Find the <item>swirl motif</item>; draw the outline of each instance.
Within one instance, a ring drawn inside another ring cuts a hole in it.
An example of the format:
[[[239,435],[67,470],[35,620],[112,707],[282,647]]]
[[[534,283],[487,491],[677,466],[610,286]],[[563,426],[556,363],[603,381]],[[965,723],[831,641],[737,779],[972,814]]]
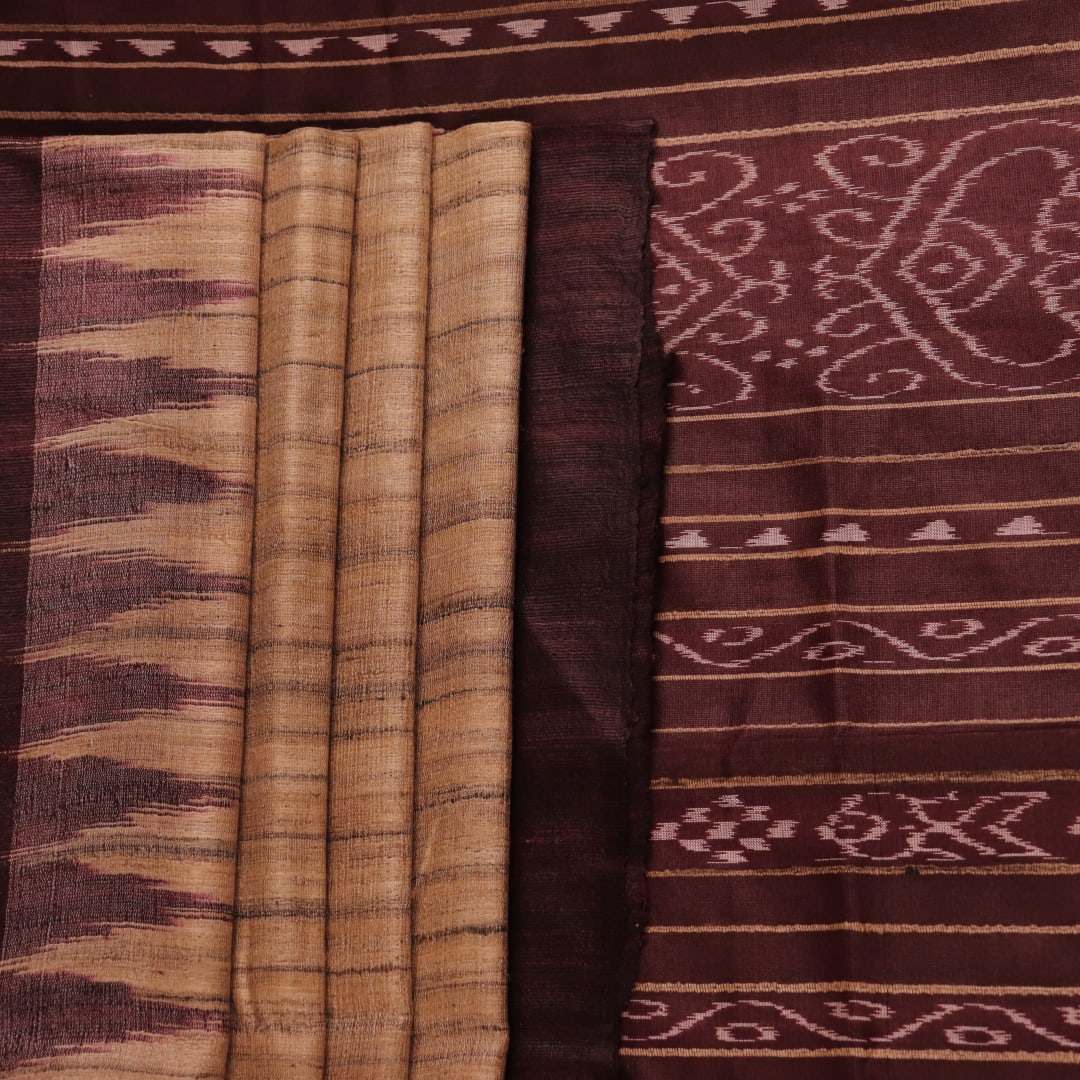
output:
[[[888,203],[888,217],[874,216],[865,206],[834,211],[814,219],[820,235],[832,243],[860,249],[861,258],[821,260],[821,288],[862,298],[857,303],[877,316],[861,333],[872,340],[838,358],[819,376],[818,385],[828,392],[865,399],[915,390],[922,380],[914,378],[925,361],[957,381],[973,386],[1035,390],[1080,379],[1080,248],[1077,243],[1077,187],[1080,174],[1080,127],[1062,122],[1024,120],[973,132],[949,145],[936,164],[903,190],[889,184],[891,169],[903,173],[923,160],[916,142],[891,136],[862,136],[826,149],[815,160],[838,188],[872,206]],[[982,312],[993,301],[1007,306],[1015,320],[986,319]],[[883,372],[909,376],[906,385],[881,388]],[[860,394],[845,382],[854,367],[864,372]],[[851,236],[850,222],[858,222],[870,238],[859,241]],[[826,318],[816,328],[822,335],[837,336]],[[849,231],[838,232],[835,223],[846,215]],[[884,352],[891,354],[893,367],[884,367]],[[871,220],[881,230],[872,238]]]
[[[809,389],[854,402],[912,398],[945,379],[975,392],[1047,390],[1080,381],[1080,124],[1031,117],[971,131],[933,150],[931,140],[884,132],[860,135],[824,147],[813,155],[810,181],[768,182],[765,163],[731,151],[695,150],[659,161],[654,174],[661,201],[654,213],[658,320],[669,347],[683,354],[686,376],[673,387],[673,409],[687,413],[730,408],[788,384],[803,398]],[[1009,311],[1008,320],[989,316],[998,309]]]
[[[1012,1005],[967,1000],[939,1002],[901,1010],[883,1000],[863,999],[827,1000],[822,1003],[829,1018],[842,1024],[833,1024],[812,1018],[805,1006],[799,1007],[763,997],[713,997],[703,1008],[690,1003],[678,1007],[665,999],[633,998],[623,1015],[629,1029],[623,1040],[628,1044],[651,1045],[670,1043],[691,1032],[719,1044],[789,1044],[796,1042],[822,1046],[901,1046],[917,1038],[925,1046],[928,1036],[940,1047],[966,1048],[1005,1047],[1012,1049],[1051,1048],[1069,1050],[1080,1050],[1080,1041],[1060,1029],[1076,1027],[1076,1008],[1069,1005],[1044,1010],[1048,1015],[1037,1018]],[[647,1034],[634,1034],[641,1025],[660,1023],[666,1026]]]
[[[958,665],[1002,651],[1013,643],[1019,646],[1019,661],[1071,656],[1080,652],[1080,613],[1068,612],[1028,618],[1005,630],[990,632],[979,619],[969,618],[925,622],[917,633],[922,642],[964,642],[961,646],[939,652],[890,630],[862,620],[839,617],[811,622],[772,644],[761,644],[768,636],[765,626],[711,627],[700,634],[702,645],[688,643],[669,632],[656,632],[655,639],[681,658],[701,667],[719,670],[741,671],[788,653],[795,663],[828,664],[843,661],[882,662],[877,652],[883,646],[909,660],[926,663]],[[706,655],[704,646],[720,646],[729,649],[757,647],[746,656]],[[836,637],[837,631],[845,628],[854,632],[847,637]],[[732,636],[736,630],[742,638]]]

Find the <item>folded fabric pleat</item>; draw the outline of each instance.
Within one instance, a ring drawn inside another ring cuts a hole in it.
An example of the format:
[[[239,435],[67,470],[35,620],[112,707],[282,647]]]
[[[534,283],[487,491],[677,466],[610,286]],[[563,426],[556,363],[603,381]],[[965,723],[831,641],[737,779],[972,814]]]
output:
[[[425,399],[413,883],[414,1021],[411,1074],[414,1080],[495,1080],[503,1076],[506,1047],[506,931],[513,559],[522,291],[530,141],[527,125],[509,122],[464,128],[436,140],[432,181],[431,259]]]
[[[232,994],[235,1026],[228,1067],[229,1080],[258,1080],[279,1075],[302,1080],[322,1080],[325,1042],[327,820],[339,466],[357,153],[353,135],[303,128],[268,142],[263,201],[256,491],[247,705],[238,859]]]
[[[10,827],[10,863],[0,975],[0,1071],[22,1077],[68,1073],[90,1077],[221,1077],[228,1047],[229,968],[246,663],[255,452],[255,403],[263,138],[232,132],[228,135],[50,139],[22,153],[35,156],[41,184],[35,198],[15,185],[0,190],[5,220],[13,201],[36,265],[37,325],[20,327],[37,349],[20,349],[9,372],[19,395],[33,387],[33,484],[13,491],[30,520],[20,700],[6,699],[4,720],[17,774]]]
[[[360,170],[357,191],[342,455],[336,609],[334,714],[330,751],[327,1049],[327,1080],[404,1080],[408,1077],[412,1010],[411,926],[415,671],[420,542],[421,478],[433,132],[425,123],[359,133]]]
[[[515,614],[512,845],[510,868],[510,1057],[507,1075],[515,1080],[615,1078],[620,1015],[635,972],[642,909],[648,813],[647,730],[650,708],[650,640],[664,398],[662,355],[650,322],[646,249],[651,124],[627,122],[587,128],[539,129],[534,138],[525,308]]]
[[[575,1077],[609,1056],[640,915],[639,798],[647,701],[660,364],[648,337],[643,253],[649,125],[545,134],[535,162],[521,518],[517,517],[519,406],[531,141],[529,125],[509,121],[436,134],[427,123],[367,131],[61,138],[0,144],[0,280],[6,287],[0,366],[8,385],[0,478],[4,606],[0,810],[0,1075],[256,1080],[503,1080],[510,1036],[506,998],[513,988],[513,1075]],[[510,868],[510,747],[515,723],[518,745],[513,875]],[[517,716],[512,720],[516,535],[519,551]],[[521,927],[508,939],[508,889]]]

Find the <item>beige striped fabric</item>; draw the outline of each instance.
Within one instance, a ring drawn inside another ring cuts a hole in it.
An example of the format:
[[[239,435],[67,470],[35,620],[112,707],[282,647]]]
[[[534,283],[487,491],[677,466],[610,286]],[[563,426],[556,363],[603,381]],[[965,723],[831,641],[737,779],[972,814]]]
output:
[[[411,1077],[415,1080],[498,1080],[503,1074],[508,1033],[506,1010],[506,945],[513,558],[521,315],[530,138],[527,125],[510,122],[467,127],[436,139],[432,183],[432,230],[425,404],[413,882],[414,1016]]]
[[[415,659],[420,543],[421,463],[429,245],[432,130],[426,123],[361,132],[346,392],[341,479],[335,644],[336,669],[330,800],[328,924],[328,1080],[406,1080],[408,1073],[412,1007],[411,904]]]
[[[340,445],[357,161],[355,136],[303,128],[268,142],[263,208],[255,530],[247,707],[238,863],[233,985],[234,1031],[228,1070],[229,1080],[258,1080],[279,1075],[302,1080],[322,1080],[325,1048],[326,841]]]
[[[41,307],[36,359],[26,634],[9,890],[0,939],[0,998],[18,1001],[18,1032],[0,1031],[0,1072],[6,1077],[82,1076],[89,1080],[496,1080],[505,1064],[510,673],[518,389],[530,128],[517,122],[437,134],[426,123],[353,133],[304,128],[276,138],[243,133],[47,139],[41,143]]]

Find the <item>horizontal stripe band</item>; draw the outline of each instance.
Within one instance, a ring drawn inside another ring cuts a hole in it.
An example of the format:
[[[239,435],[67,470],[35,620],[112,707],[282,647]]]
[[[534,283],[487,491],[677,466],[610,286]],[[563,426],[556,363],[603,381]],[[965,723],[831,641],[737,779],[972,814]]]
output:
[[[834,923],[714,925],[648,925],[645,931],[650,934],[783,934],[848,932],[878,934],[945,934],[968,935],[1051,935],[1070,936],[1080,934],[1080,925],[1000,925],[892,923],[873,923],[852,921]]]
[[[707,778],[658,778],[650,784],[651,790],[679,790],[745,787],[819,786],[913,783],[949,783],[953,782],[974,783],[1050,783],[1073,782],[1080,780],[1080,769],[1008,770],[869,773],[871,772],[837,772],[760,775],[754,774]]]
[[[993,511],[1002,510],[1007,511],[1080,505],[1080,497],[1069,497],[1025,501],[983,502],[920,505],[916,506],[855,508],[843,507],[823,507],[819,509],[740,514],[670,515],[661,517],[661,524],[702,524],[801,520],[839,516],[860,517],[888,517],[925,514]]]
[[[803,672],[761,672],[655,675],[653,679],[654,683],[738,680],[811,678],[840,674],[882,677],[943,675],[963,675],[1036,672],[1045,671],[1080,670],[1080,663],[1060,663],[1005,666],[983,666],[960,668],[916,668],[904,669],[839,667],[819,669]]]
[[[662,611],[655,615],[656,622],[688,619],[739,618],[750,618],[810,614],[830,614],[835,612],[854,613],[909,613],[1021,608],[1049,606],[1065,606],[1080,604],[1080,597],[1064,596],[1008,600],[996,599],[919,604],[867,605],[840,603],[781,608]]]
[[[651,878],[762,877],[810,877],[826,875],[891,876],[910,874],[912,867],[906,864],[893,866],[833,865],[788,867],[755,869],[685,869],[649,870],[646,875]],[[920,865],[917,869],[919,876],[1080,876],[1080,864],[1054,863],[1018,864],[1003,866],[938,866]]]
[[[898,61],[856,67],[776,74],[754,78],[720,80],[664,86],[636,87],[618,91],[553,94],[479,101],[465,101],[364,110],[342,110],[311,112],[258,112],[238,113],[191,111],[146,111],[107,113],[78,110],[0,110],[0,119],[71,120],[75,119],[154,120],[191,120],[277,123],[300,120],[315,121],[342,121],[412,116],[421,113],[447,114],[511,109],[523,106],[649,98],[714,90],[855,78],[895,72],[949,68],[1043,55],[1054,55],[1080,50],[1080,41],[1066,41],[1039,45],[1004,48],[916,60]],[[845,121],[843,126],[854,126]]]

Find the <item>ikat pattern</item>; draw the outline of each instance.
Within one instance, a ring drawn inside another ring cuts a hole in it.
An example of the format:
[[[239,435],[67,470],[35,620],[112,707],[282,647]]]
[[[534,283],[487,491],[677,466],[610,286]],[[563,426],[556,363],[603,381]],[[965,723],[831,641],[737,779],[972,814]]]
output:
[[[994,1060],[993,1051],[1022,1051],[1046,1062],[1080,1061],[1080,998],[1067,990],[1057,995],[1026,1000],[1019,1005],[976,995],[949,994],[946,987],[923,993],[870,992],[839,987],[818,997],[748,987],[742,992],[675,992],[661,988],[632,1000],[624,1014],[627,1048],[645,1048],[674,1042],[722,1052],[755,1047],[775,1050],[826,1047],[861,1049],[868,1055],[887,1057],[889,1048],[907,1050],[930,1061],[956,1050],[989,1054],[984,1060]]]
[[[7,703],[17,737],[9,873],[0,962],[0,1071],[7,1075],[166,1076],[173,1061],[200,1075],[222,1076],[228,1047],[228,993],[245,690],[254,469],[256,328],[263,155],[259,137],[235,133],[229,136],[147,136],[124,141],[59,139],[36,145],[41,179],[36,214],[41,246],[39,319],[25,334],[37,351],[8,372],[9,383],[33,388],[33,486],[23,493],[30,521],[25,636],[20,644],[21,696]]]
[[[0,64],[66,66],[85,61],[119,67],[151,64],[178,68],[193,66],[248,71],[253,64],[282,68],[332,64],[355,65],[506,51],[520,45],[536,48],[633,40],[644,36],[679,40],[773,20],[818,19],[830,15],[918,6],[915,0],[706,0],[702,3],[666,6],[629,2],[620,6],[602,5],[534,12],[527,3],[487,17],[474,10],[421,19],[402,16],[298,26],[296,30],[247,27],[244,34],[225,24],[217,32],[195,31],[181,24],[158,34],[153,26],[66,30],[0,26]]]
[[[679,620],[656,632],[660,674],[699,671],[729,673],[825,671],[837,665],[877,670],[945,666],[959,670],[990,664],[1030,665],[1034,668],[1071,659],[1070,666],[1080,667],[1080,610],[1034,614],[1019,620],[1011,609],[985,613],[901,613],[860,617],[836,613],[779,616],[756,623],[741,619],[727,623],[706,619]]]
[[[810,864],[988,865],[1001,861],[1080,860],[1076,810],[1070,788],[1016,790],[945,787],[934,789],[916,786],[808,794],[794,789],[736,790],[712,796],[660,787],[654,800],[660,817],[653,831],[654,864],[658,869],[790,866],[803,860]]]
[[[1076,389],[1080,365],[1080,125],[1060,120],[1025,119],[978,129],[947,142],[935,133],[871,132],[832,142],[806,137],[794,140],[791,157],[762,159],[746,149],[697,149],[661,155],[654,170],[662,204],[655,214],[659,324],[686,367],[674,386],[674,411],[689,415],[751,407],[894,401]],[[991,317],[994,306],[1012,313],[1008,321]]]
[[[1079,538],[1076,401],[1080,391],[1080,126],[1070,109],[1043,118],[971,123],[950,119],[838,130],[673,140],[657,154],[653,240],[659,324],[678,364],[669,399],[669,441],[660,596],[654,630],[658,721],[653,733],[650,916],[637,988],[624,1017],[623,1060],[635,1080],[735,1075],[966,1078],[999,1061],[1010,1079],[1075,1070],[1080,1058],[1079,928],[1068,902],[1080,865],[1074,689],[1080,662],[1080,606],[1069,567]]]

